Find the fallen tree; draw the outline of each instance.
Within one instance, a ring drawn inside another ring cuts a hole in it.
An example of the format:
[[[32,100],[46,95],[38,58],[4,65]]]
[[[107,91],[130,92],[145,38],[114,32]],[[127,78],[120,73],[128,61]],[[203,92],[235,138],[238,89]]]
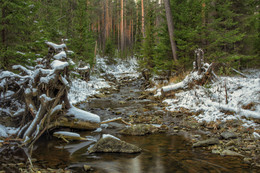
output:
[[[18,65],[13,66],[14,70],[20,71],[19,75],[9,71],[4,71],[0,73],[0,91],[2,99],[0,100],[2,106],[9,109],[7,112],[13,118],[18,119],[19,125],[19,130],[15,136],[23,142],[23,145],[30,145],[34,143],[45,131],[54,129],[58,127],[66,127],[89,130],[95,129],[99,126],[100,120],[99,116],[76,108],[69,102],[68,93],[70,80],[69,79],[69,64],[67,56],[67,49],[65,44],[58,45],[50,42],[46,42],[48,49],[48,55],[42,59],[38,59],[38,64],[33,68],[28,68]]]
[[[195,60],[193,64],[193,71],[188,75],[187,75],[183,81],[178,83],[166,86],[161,88],[161,96],[164,97],[174,96],[176,91],[181,90],[190,89],[194,87],[196,85],[203,85],[207,83],[209,81],[214,81],[218,79],[217,75],[215,74],[213,70],[216,64],[217,63],[210,63],[212,64],[204,63],[204,54],[202,49],[196,49],[195,52]]]

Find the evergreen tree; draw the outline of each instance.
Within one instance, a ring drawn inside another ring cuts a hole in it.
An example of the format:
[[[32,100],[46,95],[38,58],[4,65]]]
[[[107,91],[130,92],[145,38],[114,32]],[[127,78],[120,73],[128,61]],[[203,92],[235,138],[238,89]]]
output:
[[[35,20],[34,16],[37,9],[31,0],[26,0],[22,1],[18,0],[6,0],[4,1],[0,1],[0,24],[1,22],[0,29],[1,33],[0,50],[1,54],[0,55],[0,68],[9,68],[11,65],[19,63],[23,64],[28,63],[28,58],[33,58],[32,54],[25,53],[35,49],[32,43],[36,42],[35,37],[38,33],[36,29],[38,25],[38,21]]]
[[[154,7],[155,9],[155,4],[154,2],[150,2],[148,1],[146,10],[145,21],[145,38],[144,38],[141,51],[142,55],[142,59],[141,64],[142,66],[151,70],[154,68],[154,64],[155,48],[155,12]]]
[[[208,19],[209,21],[207,27],[207,39],[208,43],[206,47],[207,52],[206,56],[210,57],[211,61],[222,61],[226,62],[229,56],[232,60],[233,59],[232,55],[236,54],[241,47],[239,45],[245,35],[241,28],[236,20],[240,15],[235,12],[232,7],[232,1],[224,0],[218,0],[208,4]]]
[[[93,32],[90,29],[90,20],[89,11],[91,7],[89,4],[87,4],[85,0],[77,0],[77,5],[75,9],[75,16],[72,27],[73,31],[71,36],[69,39],[69,45],[72,50],[76,53],[77,60],[82,60],[88,63],[93,64],[94,56],[95,41],[93,36]]]

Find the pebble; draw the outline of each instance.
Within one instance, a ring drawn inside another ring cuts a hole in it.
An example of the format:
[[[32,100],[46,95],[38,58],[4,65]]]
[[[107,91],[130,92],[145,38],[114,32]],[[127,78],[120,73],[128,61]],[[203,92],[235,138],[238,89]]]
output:
[[[202,136],[198,135],[194,135],[195,138],[200,138]]]
[[[212,152],[214,154],[220,154],[220,151],[217,149],[213,149]]]
[[[87,165],[84,165],[83,167],[85,172],[86,171],[87,172],[92,170],[91,166]]]
[[[243,160],[244,162],[249,164],[250,162],[251,164],[252,160],[251,158],[244,158]]]
[[[252,150],[256,148],[256,145],[249,145],[246,147],[250,150]]]
[[[235,145],[235,141],[233,140],[229,141],[227,144],[226,142],[226,146],[231,146]]]

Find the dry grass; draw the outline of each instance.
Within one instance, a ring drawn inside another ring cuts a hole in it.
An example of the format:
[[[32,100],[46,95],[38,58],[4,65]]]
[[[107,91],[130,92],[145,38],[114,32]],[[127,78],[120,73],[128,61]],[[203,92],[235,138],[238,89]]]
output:
[[[185,71],[187,72],[183,72],[175,76],[171,76],[167,84],[166,85],[168,85],[172,83],[177,83],[182,81],[190,72],[191,71]],[[157,88],[161,88],[161,87],[165,86],[165,84],[160,84],[156,85]]]
[[[171,83],[177,83],[183,81],[186,76],[191,72],[189,71],[185,71],[187,72],[183,72],[176,76],[174,76],[170,77],[169,81],[169,85]]]

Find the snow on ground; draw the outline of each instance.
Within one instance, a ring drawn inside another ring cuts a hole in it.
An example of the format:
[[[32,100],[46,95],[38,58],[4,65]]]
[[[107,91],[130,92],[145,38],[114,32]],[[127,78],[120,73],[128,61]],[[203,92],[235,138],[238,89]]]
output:
[[[168,104],[167,110],[172,111],[177,111],[182,108],[186,108],[192,112],[196,112],[200,115],[193,117],[200,122],[203,121],[209,122],[219,120],[224,121],[232,119],[241,119],[244,123],[243,125],[247,127],[252,126],[259,128],[259,126],[252,121],[242,118],[245,117],[250,117],[260,119],[260,70],[255,71],[249,71],[248,78],[238,77],[219,77],[220,80],[211,85],[201,86],[196,86],[193,90],[189,90],[181,92],[175,94],[176,97],[173,99],[165,99],[163,102]],[[226,105],[226,99],[225,86],[227,89],[227,99],[228,103]],[[224,113],[228,111],[233,112],[231,115]]]
[[[104,88],[109,88],[111,87],[108,82],[107,83],[104,79],[95,77],[90,77],[90,81],[87,82],[80,79],[74,79],[72,82],[72,84],[70,90],[68,94],[69,99],[72,104],[75,104],[82,101],[86,101],[86,100],[88,97],[99,93],[99,91],[97,90]]]
[[[138,64],[137,59],[133,57],[125,60],[119,59],[115,59],[116,63],[115,64],[107,65],[107,58],[96,57],[96,67],[99,68],[100,68],[108,74],[112,74],[118,79],[122,78],[127,76],[135,78],[139,76],[139,73],[137,72]]]
[[[95,68],[99,71],[99,76],[91,76],[89,81],[87,82],[80,79],[73,79],[71,87],[69,93],[69,99],[72,104],[75,104],[82,101],[86,101],[86,99],[90,96],[92,96],[99,93],[99,89],[113,87],[106,80],[100,77],[106,73],[107,74],[112,74],[118,80],[119,80],[124,77],[129,77],[136,78],[140,75],[137,71],[138,64],[136,58],[130,58],[126,60],[124,60],[116,59],[116,64],[108,65],[107,64],[107,58],[96,57],[96,64]]]

